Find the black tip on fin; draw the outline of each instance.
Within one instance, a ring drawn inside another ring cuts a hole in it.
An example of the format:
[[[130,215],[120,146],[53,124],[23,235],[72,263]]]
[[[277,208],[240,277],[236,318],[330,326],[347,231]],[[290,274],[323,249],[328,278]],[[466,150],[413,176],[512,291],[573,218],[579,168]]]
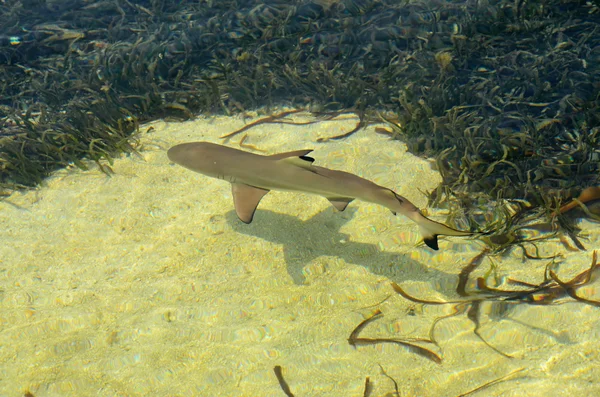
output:
[[[433,235],[431,236],[425,237],[423,241],[429,247],[434,250],[439,250],[437,235]]]
[[[311,163],[315,161],[315,159],[311,157],[307,156],[298,156],[303,160],[307,161],[311,162]]]

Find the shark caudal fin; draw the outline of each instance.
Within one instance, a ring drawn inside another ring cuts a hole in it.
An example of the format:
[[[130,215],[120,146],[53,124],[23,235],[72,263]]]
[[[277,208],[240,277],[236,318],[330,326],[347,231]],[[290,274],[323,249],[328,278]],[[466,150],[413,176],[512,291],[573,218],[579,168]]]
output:
[[[424,243],[433,250],[438,250],[439,248],[437,239],[438,235],[463,236],[472,236],[474,233],[453,229],[443,224],[434,221],[420,214],[416,222],[418,224]]]

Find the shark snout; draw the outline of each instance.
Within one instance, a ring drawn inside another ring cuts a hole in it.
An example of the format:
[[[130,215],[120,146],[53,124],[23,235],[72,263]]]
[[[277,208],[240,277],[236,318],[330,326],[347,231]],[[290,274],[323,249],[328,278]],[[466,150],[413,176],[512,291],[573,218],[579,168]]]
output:
[[[167,155],[170,160],[175,163],[191,170],[202,173],[206,175],[212,176],[219,173],[219,163],[215,155],[211,150],[211,143],[195,142],[193,143],[185,143],[174,146],[168,150]]]

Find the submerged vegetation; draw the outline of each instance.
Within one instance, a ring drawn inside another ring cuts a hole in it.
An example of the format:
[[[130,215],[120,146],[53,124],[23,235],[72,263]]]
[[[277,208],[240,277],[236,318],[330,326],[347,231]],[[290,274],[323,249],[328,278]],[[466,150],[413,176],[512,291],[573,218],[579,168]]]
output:
[[[495,284],[499,282],[493,265],[484,277],[477,277],[474,283],[469,278],[491,251],[486,248],[469,263],[463,269],[459,275],[455,292],[460,297],[452,301],[433,300],[415,297],[408,293],[399,285],[392,283],[393,290],[404,298],[415,303],[426,305],[453,305],[452,313],[438,318],[433,323],[430,330],[429,340],[437,345],[434,335],[435,328],[441,320],[467,313],[468,319],[474,323],[474,334],[486,345],[499,354],[507,358],[513,357],[487,342],[480,332],[480,319],[482,304],[489,303],[498,307],[496,313],[500,318],[516,305],[550,305],[561,304],[569,299],[600,308],[600,300],[594,298],[595,289],[591,284],[597,281],[600,265],[597,260],[597,251],[593,252],[591,265],[588,269],[583,271],[568,281],[564,281],[557,274],[557,264],[553,259],[545,268],[544,280],[537,284],[506,278],[504,284],[505,290],[497,285],[489,286],[489,279],[494,279]],[[466,288],[473,283],[472,290]],[[586,291],[580,294],[580,289]]]
[[[569,300],[600,307],[586,286],[595,280],[599,268],[594,251],[591,267],[567,282],[557,275],[555,259],[542,256],[536,242],[557,235],[568,249],[586,249],[577,232],[576,219],[600,220],[600,8],[597,1],[443,0],[202,0],[171,2],[164,0],[3,0],[0,6],[0,196],[38,185],[52,171],[68,165],[86,169],[86,157],[110,175],[112,161],[118,154],[135,152],[139,123],[158,118],[185,120],[200,114],[235,114],[258,109],[269,116],[221,137],[227,139],[261,123],[285,123],[290,115],[303,110],[325,120],[349,111],[360,118],[354,130],[325,140],[341,139],[373,123],[384,124],[375,131],[406,142],[412,154],[434,158],[444,181],[430,196],[430,205],[452,208],[452,222],[460,229],[482,230],[486,248],[461,271],[456,289],[457,300],[442,301],[417,298],[395,283],[392,288],[404,298],[421,305],[453,305],[452,313],[433,322],[428,338],[375,338],[362,335],[368,325],[383,316],[379,310],[359,324],[347,340],[353,347],[390,342],[438,364],[444,359],[433,332],[442,319],[464,314],[473,322],[475,336],[503,357],[512,357],[487,341],[481,333],[480,317],[482,304],[497,305],[503,313],[516,305],[553,305]],[[534,284],[508,278],[502,283],[489,283],[490,273],[473,281],[469,277],[489,256],[503,254],[519,247],[527,259],[550,259],[542,282]],[[285,395],[293,395],[279,365],[273,370]],[[282,105],[296,109],[273,114]],[[364,396],[373,388],[366,377]],[[492,385],[503,377],[474,390]]]
[[[480,391],[494,386],[502,382],[504,382],[517,379],[517,375],[524,371],[526,368],[519,368],[505,375],[485,383],[469,391],[458,396],[461,397],[471,395]],[[277,365],[273,369],[283,393],[288,397],[292,397],[296,396],[292,392],[288,384],[283,375],[283,370],[281,366]],[[383,396],[394,397],[401,397],[401,387],[395,379],[387,373],[383,367],[379,364],[382,375],[390,381],[393,386],[393,391],[387,393]],[[364,387],[362,397],[372,397],[375,384],[368,375],[365,379]]]
[[[87,157],[103,165],[106,173],[115,154],[135,150],[134,134],[139,122],[160,118],[188,119],[199,113],[234,113],[284,104],[317,112],[353,111],[361,116],[360,128],[375,120],[389,123],[393,136],[406,141],[413,153],[435,157],[446,188],[439,194],[466,195],[481,193],[493,198],[520,198],[540,206],[549,192],[560,199],[576,195],[585,187],[599,184],[600,100],[600,10],[594,2],[556,0],[547,2],[499,1],[376,0],[218,1],[185,1],[174,3],[161,0],[88,2],[83,0],[6,0],[0,6],[0,185],[4,194],[16,188],[35,186],[53,169],[70,165],[85,167],[80,158]]]
[[[158,118],[185,120],[200,114],[234,114],[257,108],[270,116],[224,136],[224,140],[262,122],[288,122],[285,117],[306,110],[319,120],[352,111],[360,118],[354,130],[321,140],[341,139],[371,124],[380,123],[376,131],[404,141],[414,154],[434,158],[444,181],[430,196],[430,205],[449,207],[456,228],[488,231],[482,240],[497,253],[521,246],[525,257],[538,258],[536,241],[558,235],[565,245],[583,249],[572,214],[598,220],[600,193],[566,211],[560,210],[587,188],[600,187],[600,33],[600,9],[594,2],[555,0],[541,3],[506,0],[463,1],[411,0],[399,2],[390,0],[202,1],[167,2],[163,0],[90,2],[83,0],[10,0],[0,3],[0,194],[38,185],[52,170],[70,165],[86,169],[85,157],[95,162],[109,175],[114,156],[135,151],[139,123]],[[275,115],[271,111],[284,104],[292,109]]]

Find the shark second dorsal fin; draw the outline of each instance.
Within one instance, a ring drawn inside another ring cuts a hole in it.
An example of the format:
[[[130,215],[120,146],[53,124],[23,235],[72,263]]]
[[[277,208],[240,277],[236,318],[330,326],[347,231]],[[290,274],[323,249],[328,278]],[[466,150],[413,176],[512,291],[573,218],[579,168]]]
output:
[[[248,224],[251,223],[256,209],[260,201],[269,191],[269,190],[238,183],[232,183],[232,192],[236,213],[241,221]]]

